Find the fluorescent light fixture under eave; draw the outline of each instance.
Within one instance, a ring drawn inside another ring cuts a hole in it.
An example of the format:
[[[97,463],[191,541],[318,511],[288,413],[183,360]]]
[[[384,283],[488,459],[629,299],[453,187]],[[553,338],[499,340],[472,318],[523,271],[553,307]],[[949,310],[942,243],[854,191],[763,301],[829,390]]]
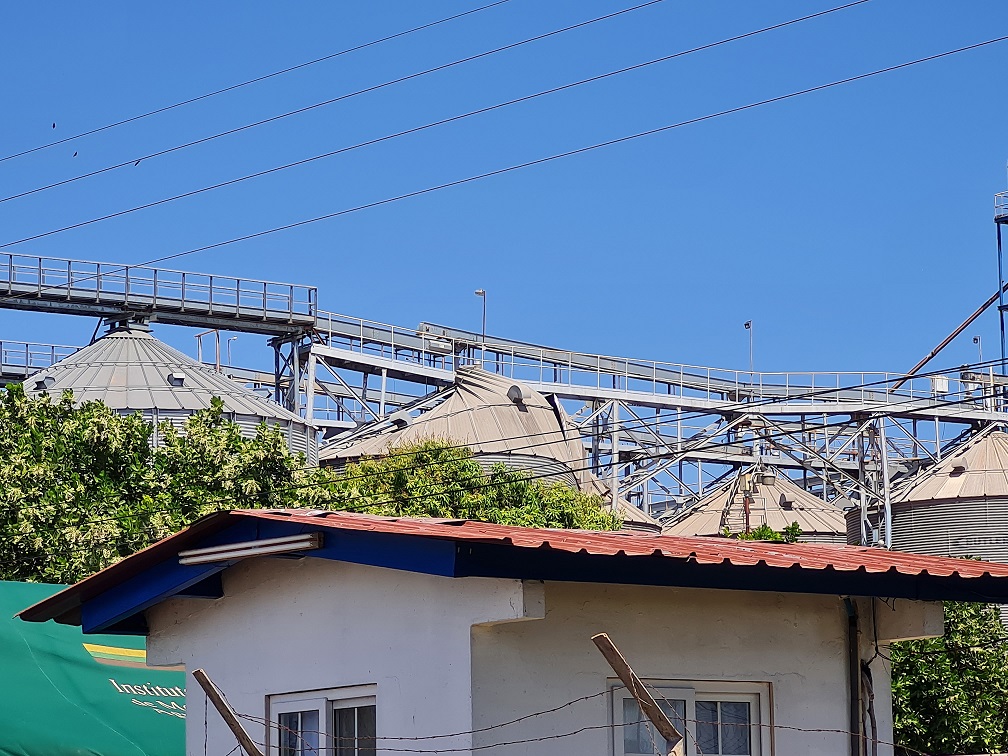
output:
[[[319,549],[322,545],[322,533],[316,532],[282,537],[241,542],[179,552],[178,556],[180,565],[195,565],[236,560],[251,557],[284,554]]]

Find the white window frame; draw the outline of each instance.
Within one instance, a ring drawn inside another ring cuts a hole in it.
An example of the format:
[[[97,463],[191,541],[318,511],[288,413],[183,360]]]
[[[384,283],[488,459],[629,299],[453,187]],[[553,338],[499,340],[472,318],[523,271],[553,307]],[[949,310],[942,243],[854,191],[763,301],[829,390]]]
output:
[[[656,701],[660,702],[663,696],[669,700],[686,700],[685,756],[697,756],[696,745],[696,717],[695,704],[697,700],[706,701],[747,702],[751,704],[753,733],[751,738],[753,756],[773,756],[771,705],[772,700],[770,683],[706,680],[643,679]],[[618,679],[609,679],[609,724],[613,732],[610,745],[613,756],[624,756],[623,717],[623,700],[633,698]]]
[[[268,695],[266,699],[266,719],[268,723],[266,737],[266,753],[270,756],[280,756],[280,745],[278,719],[280,714],[309,711],[314,710],[318,712],[320,725],[319,750],[320,756],[330,756],[334,751],[331,741],[334,730],[332,715],[333,709],[374,705],[377,711],[377,685],[373,684],[362,685],[307,691]]]

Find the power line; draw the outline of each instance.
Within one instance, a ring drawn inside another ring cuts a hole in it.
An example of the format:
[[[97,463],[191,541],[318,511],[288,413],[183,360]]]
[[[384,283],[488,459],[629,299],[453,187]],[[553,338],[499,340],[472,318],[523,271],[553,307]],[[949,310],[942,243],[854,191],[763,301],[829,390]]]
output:
[[[207,251],[301,227],[447,189],[601,149],[695,124],[840,86],[1002,42],[1008,39],[1007,35],[853,76],[697,117],[524,162],[366,203],[306,219],[301,220],[155,258],[139,264],[146,266]],[[5,298],[9,300],[20,298],[20,296]]]
[[[1,162],[37,152],[45,149],[108,130],[229,92],[351,53],[384,43],[507,3],[510,0],[497,0],[488,4],[466,11],[348,48],[317,58],[200,95],[82,132],[32,148],[0,157]]]
[[[253,122],[205,137],[124,161],[53,183],[1,198],[0,203],[27,196],[142,162],[191,147],[317,109],[361,95],[448,69],[574,30],[658,4],[665,0],[648,0],[640,4],[512,43],[393,79],[300,108]]]
[[[602,80],[700,52],[814,19],[864,4],[871,0],[857,0],[829,9],[726,38],[576,81],[460,114],[318,154],[309,157],[206,186],[147,203],[26,237],[10,242],[5,246],[12,246],[119,217],[136,212],[276,173],[346,153],[470,118]]]

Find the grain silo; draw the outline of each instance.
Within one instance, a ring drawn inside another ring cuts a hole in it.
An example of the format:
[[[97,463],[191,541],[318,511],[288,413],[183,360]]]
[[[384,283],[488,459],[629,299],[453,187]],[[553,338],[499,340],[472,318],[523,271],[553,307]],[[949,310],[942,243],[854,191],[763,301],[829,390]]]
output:
[[[520,382],[475,366],[461,366],[456,369],[455,382],[425,400],[434,406],[415,418],[402,411],[393,414],[389,419],[377,421],[325,445],[319,455],[322,464],[338,467],[365,457],[381,457],[397,446],[433,439],[441,439],[470,448],[476,461],[487,470],[499,463],[548,481],[562,482],[574,488],[608,498],[611,492],[591,472],[578,431],[554,397],[544,396]],[[627,528],[658,531],[658,522],[620,497],[615,507]]]
[[[986,560],[1008,563],[1008,434],[999,430],[990,430],[979,435],[939,462],[898,488],[892,496],[892,547],[901,551],[957,557],[978,557]]]
[[[722,536],[726,528],[732,534],[765,525],[779,533],[795,522],[801,530],[800,542],[838,544],[846,543],[845,523],[843,509],[853,506],[846,498],[826,502],[801,488],[778,470],[768,466],[760,465],[740,471],[692,505],[668,520],[662,534],[684,536]]]
[[[157,429],[158,424],[167,421],[179,428],[193,412],[210,407],[213,397],[221,398],[225,417],[237,424],[245,437],[253,437],[261,424],[277,427],[282,431],[292,452],[304,454],[310,465],[318,462],[317,432],[304,419],[191,358],[153,337],[145,324],[127,322],[114,325],[105,336],[31,377],[24,383],[28,396],[46,393],[57,397],[67,390],[72,391],[75,402],[100,401],[115,411],[126,414],[139,413]]]

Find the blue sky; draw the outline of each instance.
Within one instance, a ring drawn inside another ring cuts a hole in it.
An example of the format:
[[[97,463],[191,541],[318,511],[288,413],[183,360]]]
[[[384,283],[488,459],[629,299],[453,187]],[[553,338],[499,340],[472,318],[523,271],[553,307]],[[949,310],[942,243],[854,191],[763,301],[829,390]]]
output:
[[[170,267],[317,285],[325,309],[410,327],[424,320],[478,330],[481,305],[472,290],[487,289],[489,333],[590,352],[741,368],[749,362],[744,320],[755,321],[757,370],[906,370],[997,288],[992,196],[1006,186],[1008,102],[1000,93],[1008,46],[1004,43],[876,78],[175,261]],[[10,248],[18,253],[135,263],[838,79],[1008,33],[1005,3],[872,0],[862,6],[639,71],[210,193]],[[367,3],[6,4],[0,18],[1,154],[9,154],[474,7],[474,2],[379,0]],[[633,13],[181,152],[0,205],[0,245],[6,242],[828,8],[840,2],[664,2]],[[0,197],[19,192],[636,4],[597,0],[513,1],[447,24],[100,134],[0,164]],[[86,344],[94,320],[0,311],[0,338]],[[971,335],[983,334],[985,358],[997,352],[997,317],[991,312],[940,357],[942,367],[976,359]],[[262,337],[242,335],[235,344],[235,362],[270,364]],[[163,327],[157,334],[194,355],[193,331]]]

